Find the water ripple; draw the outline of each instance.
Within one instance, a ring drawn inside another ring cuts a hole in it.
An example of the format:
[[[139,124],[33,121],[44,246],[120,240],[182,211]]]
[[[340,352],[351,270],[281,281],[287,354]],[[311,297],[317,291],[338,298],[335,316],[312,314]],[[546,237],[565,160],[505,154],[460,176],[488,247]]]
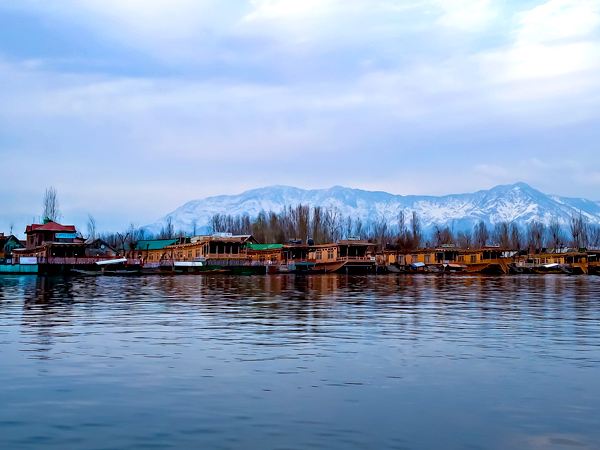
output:
[[[600,393],[597,382],[600,371],[600,277],[539,276],[494,277],[457,275],[374,276],[306,275],[250,277],[214,276],[113,278],[0,276],[0,403],[0,429],[4,446],[11,449],[49,449],[220,448],[297,449],[301,448],[510,449],[600,448]]]

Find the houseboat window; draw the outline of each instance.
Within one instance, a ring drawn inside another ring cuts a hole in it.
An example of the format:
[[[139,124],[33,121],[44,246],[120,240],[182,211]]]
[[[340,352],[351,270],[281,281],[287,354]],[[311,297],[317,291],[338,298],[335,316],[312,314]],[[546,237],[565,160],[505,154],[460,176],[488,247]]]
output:
[[[260,261],[263,262],[265,261],[265,255],[260,255],[259,258]]]
[[[477,261],[477,255],[471,255],[470,258],[471,263],[476,263]]]
[[[330,259],[334,259],[334,253],[333,249],[329,249],[327,252],[327,258]]]
[[[321,251],[317,251],[316,254],[316,258],[317,260],[321,260],[322,258],[322,253]]]
[[[424,256],[424,262],[427,264],[431,263],[431,255],[428,254]]]

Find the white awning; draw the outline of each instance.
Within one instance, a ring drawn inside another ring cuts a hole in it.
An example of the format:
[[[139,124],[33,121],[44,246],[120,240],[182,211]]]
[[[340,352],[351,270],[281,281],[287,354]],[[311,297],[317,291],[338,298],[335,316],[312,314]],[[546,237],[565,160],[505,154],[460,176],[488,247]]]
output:
[[[99,265],[106,265],[123,263],[127,262],[127,258],[118,258],[120,259],[109,260],[97,261],[96,264]]]
[[[176,267],[201,267],[205,265],[205,263],[201,261],[176,261],[172,264]]]

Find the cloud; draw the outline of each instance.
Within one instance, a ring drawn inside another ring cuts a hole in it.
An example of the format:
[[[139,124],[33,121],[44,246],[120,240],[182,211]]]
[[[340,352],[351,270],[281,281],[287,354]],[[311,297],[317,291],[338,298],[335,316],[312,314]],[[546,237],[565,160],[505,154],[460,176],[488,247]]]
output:
[[[526,181],[558,191],[548,180],[565,179],[560,190],[574,194],[583,184],[592,182],[600,167],[593,145],[599,138],[596,125],[600,117],[600,68],[597,3],[552,0],[522,11],[516,6],[478,0],[384,1],[334,0],[229,2],[184,0],[142,2],[138,0],[67,0],[58,3],[24,0],[0,6],[39,18],[40,27],[30,31],[44,37],[44,26],[59,28],[66,39],[88,39],[92,48],[107,45],[95,54],[24,54],[20,46],[7,44],[0,58],[0,122],[0,150],[14,164],[27,166],[30,177],[27,188],[33,194],[54,183],[64,192],[75,192],[68,202],[82,206],[90,198],[102,203],[101,190],[107,191],[116,212],[130,209],[133,217],[161,209],[161,214],[188,199],[277,183],[311,187],[338,184],[409,189],[414,193],[450,193],[446,177],[429,177],[431,173],[454,173],[456,190],[472,191],[495,183]],[[0,182],[6,189],[23,182],[16,171]],[[564,154],[587,163],[571,168]],[[102,172],[81,180],[93,168]],[[118,61],[112,53],[127,51]]]
[[[335,6],[339,6],[339,0],[307,0],[300,2],[284,0],[251,0],[250,3],[254,9],[244,17],[244,21],[281,20],[295,20],[306,17],[313,17],[325,14]]]
[[[512,44],[506,48],[491,52],[482,56],[482,66],[486,67],[488,75],[498,83],[556,77],[583,72],[590,72],[590,78],[597,77],[597,73],[600,68],[600,43],[598,39],[598,29],[600,25],[600,3],[593,1],[572,2],[563,0],[552,0],[529,10],[517,14],[517,26],[514,31]]]
[[[486,28],[497,15],[497,11],[489,0],[442,0],[437,3],[443,12],[438,23],[444,26],[464,31],[480,31]]]
[[[576,38],[587,39],[592,36],[600,24],[600,3],[594,0],[580,0],[576,1],[566,0],[550,0],[550,1],[518,14],[519,27],[516,32],[516,40],[517,44],[525,45],[539,43],[558,43]]]

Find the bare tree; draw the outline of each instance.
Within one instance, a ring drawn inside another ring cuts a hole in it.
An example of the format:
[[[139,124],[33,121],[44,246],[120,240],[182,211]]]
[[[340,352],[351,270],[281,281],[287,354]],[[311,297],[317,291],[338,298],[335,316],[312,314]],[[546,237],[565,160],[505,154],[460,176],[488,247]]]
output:
[[[119,244],[119,251],[122,251],[124,256],[126,256],[126,252],[127,248],[126,243],[128,238],[128,234],[126,230],[124,233],[117,232],[116,235],[117,241]]]
[[[480,248],[485,247],[488,241],[489,237],[489,233],[487,228],[484,222],[480,221],[474,228],[474,236],[475,244]]]
[[[519,251],[522,250],[523,245],[523,241],[521,232],[519,228],[515,223],[510,223],[510,245],[511,249]]]
[[[135,250],[139,236],[139,230],[134,223],[130,223],[125,234],[125,242],[128,249],[132,251]]]
[[[587,222],[580,212],[579,216],[572,216],[570,224],[570,230],[572,237],[571,245],[576,249],[583,248],[587,247],[588,241],[588,226]]]
[[[290,215],[291,221],[293,225],[294,231],[294,236],[300,239],[304,242],[306,242],[308,238],[310,223],[310,209],[308,205],[299,204],[294,208],[290,208]]]
[[[266,212],[263,210],[261,210],[251,226],[251,233],[257,241],[265,243],[272,242],[270,239],[268,227],[267,216]]]
[[[353,231],[353,235],[359,238],[361,238],[363,233],[363,224],[360,218],[358,217],[357,217],[354,223]]]
[[[373,224],[373,231],[375,243],[383,249],[384,245],[387,235],[387,223],[384,216],[380,216]]]
[[[473,243],[473,236],[471,232],[466,231],[464,232],[459,232],[457,236],[457,243],[460,248],[465,249],[469,249],[472,247]]]
[[[445,227],[441,228],[436,225],[434,232],[433,241],[433,245],[437,247],[446,244],[453,244],[455,240],[452,232],[449,227]]]
[[[240,234],[247,235],[253,234],[252,233],[252,224],[250,218],[248,214],[244,214],[241,219],[241,227]]]
[[[558,252],[560,248],[562,248],[564,244],[564,241],[560,224],[557,220],[553,220],[549,226],[548,231],[549,238],[549,242],[551,247],[554,252]]]
[[[534,251],[542,249],[544,247],[545,239],[545,226],[540,222],[534,220],[529,223],[527,230],[527,236],[528,242],[527,244],[530,251]]]
[[[414,248],[418,248],[421,246],[423,238],[421,229],[420,220],[418,215],[416,211],[412,211],[411,225],[412,233],[412,241],[411,246]]]
[[[403,236],[407,234],[406,220],[405,216],[404,211],[401,210],[398,214],[398,234],[399,236]]]
[[[406,222],[404,211],[400,211],[398,215],[398,234],[396,242],[397,251],[403,251],[401,252],[409,251],[413,249],[413,241],[409,233]]]
[[[43,217],[44,221],[51,221],[55,222],[59,220],[61,215],[57,196],[57,192],[55,188],[51,186],[45,192],[43,203]]]
[[[352,217],[350,216],[348,216],[345,221],[344,236],[346,239],[352,236],[353,224]]]
[[[97,233],[96,221],[94,217],[90,214],[88,214],[88,221],[87,225],[88,233],[88,238],[92,239],[92,240],[96,239],[96,231]]]
[[[592,248],[596,249],[600,248],[600,227],[596,226],[590,226],[588,227],[589,233],[589,246]]]
[[[340,233],[342,225],[341,224],[341,213],[338,207],[333,206],[325,209],[325,222],[328,235],[328,239],[332,242],[336,242],[339,238]]]
[[[493,238],[498,245],[502,248],[506,249],[510,246],[509,223],[507,222],[502,222],[495,225],[494,233]]]
[[[170,216],[168,217],[167,218],[166,223],[164,227],[162,227],[161,231],[159,234],[159,238],[162,239],[171,239],[174,237],[175,233],[174,227],[172,221],[172,217]]]

